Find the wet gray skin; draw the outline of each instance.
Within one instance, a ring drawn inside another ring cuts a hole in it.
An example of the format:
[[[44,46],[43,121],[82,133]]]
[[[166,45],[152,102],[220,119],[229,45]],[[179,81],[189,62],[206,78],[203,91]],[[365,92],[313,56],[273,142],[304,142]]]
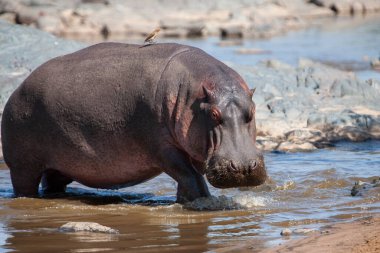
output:
[[[114,189],[136,185],[165,172],[178,182],[177,201],[182,203],[211,195],[203,176],[205,174],[212,185],[221,188],[259,185],[264,182],[266,175],[262,156],[255,146],[256,133],[252,97],[253,93],[238,73],[221,62],[197,48],[172,43],[151,45],[142,48],[137,45],[117,43],[101,43],[64,56],[54,58],[33,71],[12,95],[6,104],[2,119],[2,144],[5,161],[10,168],[12,182],[16,196],[36,197],[41,180],[44,193],[49,194],[64,193],[68,183],[76,181],[93,188]]]
[[[266,176],[264,161],[262,153],[258,150],[255,144],[256,140],[255,105],[252,100],[253,90],[248,93],[235,89],[231,84],[224,93],[224,95],[217,96],[205,88],[205,92],[210,102],[206,107],[206,110],[209,115],[211,128],[209,131],[209,146],[213,148],[213,151],[207,160],[205,167],[206,175],[208,180],[214,187],[221,188],[229,188],[239,186],[256,186],[264,183]]]

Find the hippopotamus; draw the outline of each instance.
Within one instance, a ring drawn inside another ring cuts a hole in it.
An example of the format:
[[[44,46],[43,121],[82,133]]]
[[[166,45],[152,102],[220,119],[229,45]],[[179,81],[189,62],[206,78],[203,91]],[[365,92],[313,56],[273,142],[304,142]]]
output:
[[[142,47],[138,45],[106,42],[94,45],[70,54],[51,59],[34,70],[9,98],[3,112],[1,128],[3,155],[9,169],[15,196],[30,197],[64,193],[67,185],[74,181],[93,188],[115,189],[131,186],[144,182],[164,172],[178,183],[177,201],[181,203],[210,195],[204,175],[212,186],[221,188],[255,186],[263,183],[267,177],[263,156],[256,146],[255,105],[252,98],[253,92],[237,72],[198,48],[172,43],[160,43]]]

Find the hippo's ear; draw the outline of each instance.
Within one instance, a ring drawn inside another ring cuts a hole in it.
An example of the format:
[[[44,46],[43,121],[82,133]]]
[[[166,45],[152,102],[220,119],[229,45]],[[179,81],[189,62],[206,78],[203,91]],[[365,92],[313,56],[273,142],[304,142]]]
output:
[[[203,91],[207,102],[208,101],[209,103],[213,101],[214,95],[214,94],[213,90],[212,90],[208,87],[204,85],[203,87],[202,85]]]
[[[250,89],[250,96],[253,97],[253,93],[254,94],[256,90],[256,86],[254,89]]]
[[[208,110],[210,108],[210,104],[213,102],[214,92],[206,85],[202,85],[202,91],[199,97],[200,98],[202,99],[202,103],[201,101],[200,106],[201,110]]]
[[[204,93],[206,95],[206,99],[207,98],[212,96],[212,91],[207,88],[206,86],[202,86]]]

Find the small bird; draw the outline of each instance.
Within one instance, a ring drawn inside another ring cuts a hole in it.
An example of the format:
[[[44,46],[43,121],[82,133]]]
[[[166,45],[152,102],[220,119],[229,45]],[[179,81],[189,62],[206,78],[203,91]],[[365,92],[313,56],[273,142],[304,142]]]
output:
[[[161,29],[160,28],[156,28],[155,30],[148,35],[144,42],[144,46],[151,45],[149,44],[153,44],[156,42],[154,41]]]

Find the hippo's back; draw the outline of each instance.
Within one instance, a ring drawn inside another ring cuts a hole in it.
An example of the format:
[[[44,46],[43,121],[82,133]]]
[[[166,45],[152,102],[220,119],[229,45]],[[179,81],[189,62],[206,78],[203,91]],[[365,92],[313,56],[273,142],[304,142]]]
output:
[[[55,58],[43,64],[34,71],[30,75],[11,96],[5,107],[2,119],[2,138],[4,157],[9,163],[19,159],[21,155],[30,155],[32,159],[47,163],[46,159],[66,154],[68,159],[76,159],[81,155],[86,155],[93,159],[98,153],[106,152],[107,148],[113,147],[116,154],[123,152],[125,142],[132,150],[130,139],[145,136],[150,132],[154,132],[158,119],[153,113],[156,100],[157,85],[165,68],[176,55],[197,49],[176,44],[160,44],[143,47],[119,43],[101,43],[64,56]],[[142,142],[142,146],[153,146]],[[143,128],[149,125],[151,129]]]

